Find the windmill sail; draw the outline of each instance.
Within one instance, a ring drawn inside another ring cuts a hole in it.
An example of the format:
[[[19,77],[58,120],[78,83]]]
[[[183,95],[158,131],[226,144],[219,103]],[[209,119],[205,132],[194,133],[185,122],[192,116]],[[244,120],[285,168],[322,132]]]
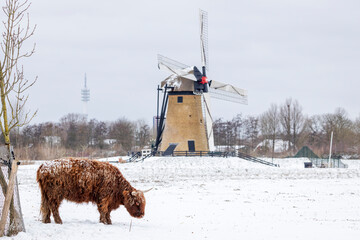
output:
[[[194,82],[198,80],[194,74],[194,66],[189,66],[172,59],[165,57],[161,55],[158,55],[158,66],[160,70],[170,71],[171,75],[161,82],[161,87],[165,86],[166,84],[170,87],[174,87],[174,90],[179,91],[194,91]],[[247,91],[243,89],[238,88],[232,85],[212,80],[209,90],[211,97],[236,103],[247,104]]]
[[[206,68],[207,72],[209,70],[209,66],[208,55],[209,57],[208,50],[208,13],[205,11],[200,9],[199,11],[200,17],[200,48],[201,52],[202,66]],[[203,72],[204,75],[206,76],[207,75]]]
[[[206,133],[208,141],[208,145],[209,151],[215,151],[214,137],[213,132],[213,120],[210,111],[210,98],[209,93],[204,93],[203,95],[202,93],[203,102],[202,100],[203,108],[203,116],[204,114]]]
[[[158,54],[157,59],[158,57],[158,66],[160,70],[161,68],[165,66],[171,69],[179,69],[177,70],[184,69],[189,67],[191,67],[187,65],[179,62],[175,60],[169,58],[162,55]]]
[[[211,97],[219,99],[237,103],[247,104],[247,91],[243,89],[238,88],[230,84],[228,84],[212,80],[211,84],[211,88],[210,86],[209,90]]]

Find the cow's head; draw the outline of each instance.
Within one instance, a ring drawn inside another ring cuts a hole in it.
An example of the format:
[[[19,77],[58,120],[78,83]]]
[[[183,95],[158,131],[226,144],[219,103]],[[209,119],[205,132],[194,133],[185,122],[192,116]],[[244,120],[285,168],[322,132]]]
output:
[[[123,191],[124,200],[124,204],[127,210],[131,216],[137,218],[141,218],[144,216],[145,212],[145,207],[146,203],[143,191],[138,190],[130,191],[124,190],[126,191]]]

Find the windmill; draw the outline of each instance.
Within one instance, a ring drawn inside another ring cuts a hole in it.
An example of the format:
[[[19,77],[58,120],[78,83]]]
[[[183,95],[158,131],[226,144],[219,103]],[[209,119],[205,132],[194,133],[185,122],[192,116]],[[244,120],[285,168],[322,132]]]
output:
[[[172,74],[161,82],[161,88],[158,87],[158,91],[157,136],[155,146],[156,151],[172,152],[176,147],[176,151],[188,151],[192,152],[199,151],[214,151],[214,142],[212,125],[213,123],[210,111],[210,96],[215,98],[243,104],[247,104],[247,91],[228,84],[212,80],[208,80],[207,73],[209,69],[208,50],[208,19],[207,12],[200,9],[200,31],[201,71],[195,66],[189,66],[158,54],[158,69],[168,71]],[[163,100],[161,110],[159,108],[159,90],[163,91]]]

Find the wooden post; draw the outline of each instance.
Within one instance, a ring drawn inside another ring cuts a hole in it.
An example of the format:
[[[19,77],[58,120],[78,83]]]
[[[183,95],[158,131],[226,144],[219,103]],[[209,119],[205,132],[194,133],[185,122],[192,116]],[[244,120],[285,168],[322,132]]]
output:
[[[3,206],[1,219],[0,222],[0,237],[4,236],[5,228],[6,223],[9,211],[10,205],[13,195],[16,177],[16,175],[18,167],[18,161],[14,159],[12,162],[12,166],[11,170],[10,175],[8,186],[5,198],[4,206]]]
[[[329,168],[333,167],[332,164],[331,159],[332,153],[332,149],[333,135],[333,130],[331,133],[330,148],[329,154],[328,167]]]

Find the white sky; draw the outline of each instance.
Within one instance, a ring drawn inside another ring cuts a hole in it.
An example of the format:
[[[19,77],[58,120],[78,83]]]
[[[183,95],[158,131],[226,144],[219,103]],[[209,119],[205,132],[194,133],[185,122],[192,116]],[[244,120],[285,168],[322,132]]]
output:
[[[107,121],[125,117],[130,120],[144,119],[150,123],[156,112],[156,87],[168,74],[157,69],[157,53],[161,54],[189,65],[200,65],[199,21],[198,9],[202,8],[209,13],[209,51],[210,65],[209,78],[228,83],[248,90],[249,105],[240,105],[213,99],[213,116],[230,119],[238,113],[258,115],[267,110],[271,103],[281,104],[290,97],[299,101],[306,115],[333,113],[337,107],[345,108],[353,120],[359,116],[360,88],[359,78],[360,60],[360,2],[348,0],[338,1],[313,0],[205,1],[184,0],[180,1],[162,0],[158,1],[76,0],[51,1],[47,0],[34,0],[30,9],[31,24],[38,24],[35,36],[28,42],[37,42],[36,54],[24,62],[25,75],[30,79],[37,75],[39,80],[30,91],[29,110],[40,110],[33,122],[57,121],[67,113],[82,113],[81,90],[86,72],[91,95],[88,107],[89,117]]]

